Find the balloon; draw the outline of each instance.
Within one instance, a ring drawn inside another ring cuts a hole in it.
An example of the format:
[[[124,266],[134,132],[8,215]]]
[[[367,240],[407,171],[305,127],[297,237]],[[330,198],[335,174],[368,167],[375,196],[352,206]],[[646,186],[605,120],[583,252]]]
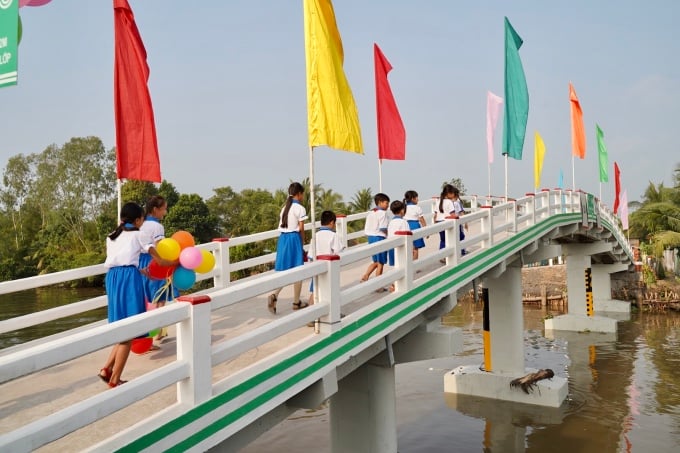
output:
[[[50,2],[52,0],[20,0],[19,5],[19,7],[27,6],[36,7],[42,6]]]
[[[194,271],[180,266],[175,269],[172,278],[172,283],[177,289],[182,290],[186,290],[192,287],[196,280],[196,275]]]
[[[194,269],[197,273],[205,273],[210,272],[214,268],[215,264],[215,259],[214,255],[206,250],[201,249],[202,261],[199,266]]]
[[[152,260],[148,267],[149,276],[154,279],[160,280],[164,280],[171,276],[177,266],[162,266],[155,261]]]
[[[175,239],[169,238],[163,238],[156,246],[156,250],[160,257],[167,260],[172,261],[177,260],[179,256],[180,252],[180,245]]]
[[[149,332],[148,336],[152,338],[156,337],[160,332],[160,327],[159,329],[155,329]]]
[[[184,249],[180,253],[179,260],[181,265],[185,268],[192,270],[196,268],[201,264],[203,257],[199,248],[193,247],[189,247]]]
[[[151,349],[153,342],[153,338],[149,337],[143,338],[136,338],[132,340],[131,347],[131,351],[137,354],[143,354],[147,352]]]
[[[193,236],[189,233],[181,230],[176,232],[172,235],[172,239],[176,240],[180,246],[181,250],[189,247],[194,247],[195,243]]]

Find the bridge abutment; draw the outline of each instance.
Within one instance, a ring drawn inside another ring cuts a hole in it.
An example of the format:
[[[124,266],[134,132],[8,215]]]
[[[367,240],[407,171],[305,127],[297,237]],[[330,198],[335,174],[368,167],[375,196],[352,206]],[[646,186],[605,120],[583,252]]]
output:
[[[630,302],[620,300],[612,299],[611,282],[611,274],[619,272],[627,271],[629,266],[627,264],[620,263],[616,264],[608,264],[592,265],[592,276],[593,288],[594,308],[597,313],[601,312],[616,313],[624,313],[629,315],[623,319],[617,316],[616,319],[621,320],[626,320],[630,319]]]

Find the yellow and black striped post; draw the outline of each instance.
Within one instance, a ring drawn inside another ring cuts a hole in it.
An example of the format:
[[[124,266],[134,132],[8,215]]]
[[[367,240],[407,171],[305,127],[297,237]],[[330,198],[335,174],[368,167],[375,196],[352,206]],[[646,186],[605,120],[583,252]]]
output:
[[[484,370],[488,372],[492,371],[491,358],[490,333],[489,301],[489,297],[488,288],[482,288],[483,316],[483,338],[484,360]]]
[[[590,317],[594,316],[593,296],[592,283],[592,271],[590,267],[585,269],[585,277],[586,299],[586,314]]]

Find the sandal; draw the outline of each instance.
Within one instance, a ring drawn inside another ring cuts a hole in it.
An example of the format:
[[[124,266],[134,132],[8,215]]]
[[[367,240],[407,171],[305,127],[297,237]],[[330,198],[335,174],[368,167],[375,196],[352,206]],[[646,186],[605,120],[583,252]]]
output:
[[[109,382],[112,370],[106,368],[102,368],[98,374],[98,377],[104,382],[108,384]]]
[[[120,380],[116,383],[113,383],[109,382],[108,384],[110,388],[114,388],[116,387],[124,384],[128,382],[124,380]]]
[[[276,308],[277,296],[274,294],[270,294],[268,297],[268,306],[267,304],[268,309],[272,314],[276,314]]]
[[[309,304],[305,302],[301,301],[296,302],[298,303],[293,303],[293,310],[297,310],[305,308],[309,306]]]

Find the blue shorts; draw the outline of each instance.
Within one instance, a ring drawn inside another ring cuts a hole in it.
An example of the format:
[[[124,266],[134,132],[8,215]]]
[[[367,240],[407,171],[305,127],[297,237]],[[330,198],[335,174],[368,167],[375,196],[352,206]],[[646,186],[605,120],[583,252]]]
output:
[[[382,252],[377,254],[372,255],[372,262],[382,264],[386,264],[388,259],[388,252]],[[380,241],[386,239],[385,237],[381,236],[368,236],[368,244],[372,244]]]

